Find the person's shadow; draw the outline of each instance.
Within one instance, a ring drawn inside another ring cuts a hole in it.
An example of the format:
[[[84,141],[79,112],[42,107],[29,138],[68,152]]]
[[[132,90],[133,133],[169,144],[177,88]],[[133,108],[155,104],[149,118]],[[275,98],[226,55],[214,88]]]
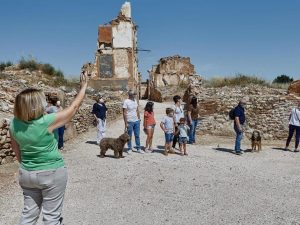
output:
[[[274,150],[285,151],[290,152],[294,152],[292,150],[283,148],[275,147],[271,148]]]
[[[236,154],[235,150],[233,149],[226,148],[216,147],[218,148],[213,148],[213,150],[224,152],[231,153],[232,154]],[[247,149],[243,151],[244,153],[248,152],[252,152],[252,150],[251,149]]]
[[[96,141],[87,141],[84,143],[89,144],[98,145]]]

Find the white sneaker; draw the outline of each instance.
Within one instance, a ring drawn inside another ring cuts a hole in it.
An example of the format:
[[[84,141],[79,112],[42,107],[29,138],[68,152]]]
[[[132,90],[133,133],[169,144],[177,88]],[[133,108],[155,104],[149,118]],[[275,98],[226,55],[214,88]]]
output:
[[[138,148],[137,153],[144,154],[145,152],[143,150],[139,149]]]
[[[132,153],[132,149],[128,149],[130,150],[127,150],[127,153],[128,155]]]

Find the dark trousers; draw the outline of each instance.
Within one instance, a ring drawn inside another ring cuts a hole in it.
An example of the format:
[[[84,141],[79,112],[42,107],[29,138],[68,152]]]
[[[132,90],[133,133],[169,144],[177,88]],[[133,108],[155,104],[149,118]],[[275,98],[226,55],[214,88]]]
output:
[[[177,127],[176,125],[175,130],[175,134],[173,138],[172,148],[175,148],[178,141],[179,141],[179,137],[178,126]],[[178,125],[181,123],[177,123],[177,125]]]
[[[297,149],[299,145],[300,133],[300,126],[289,125],[289,134],[286,142],[286,146],[289,146],[291,140],[294,134],[295,129],[296,131],[295,145],[295,149]]]
[[[59,138],[58,143],[58,149],[62,148],[63,146],[64,148],[64,133],[65,127],[64,126],[59,128],[58,129],[58,134]]]

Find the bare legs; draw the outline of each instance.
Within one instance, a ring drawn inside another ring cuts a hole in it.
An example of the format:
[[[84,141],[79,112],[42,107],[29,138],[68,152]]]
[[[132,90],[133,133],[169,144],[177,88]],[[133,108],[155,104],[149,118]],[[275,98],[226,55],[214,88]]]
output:
[[[147,128],[147,132],[146,147],[146,151],[148,148],[151,152],[152,150],[152,145],[154,130],[153,128]]]

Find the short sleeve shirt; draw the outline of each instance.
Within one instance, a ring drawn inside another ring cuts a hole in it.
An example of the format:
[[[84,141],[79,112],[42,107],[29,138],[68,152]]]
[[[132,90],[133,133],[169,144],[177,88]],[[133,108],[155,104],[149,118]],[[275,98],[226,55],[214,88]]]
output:
[[[138,118],[137,111],[138,105],[136,101],[137,100],[126,99],[123,104],[123,109],[127,109],[127,122],[135,122],[139,120]]]
[[[56,169],[64,166],[64,162],[62,157],[58,149],[58,144],[56,139],[54,133],[49,133],[48,129],[49,125],[53,123],[57,114],[55,113],[44,115],[37,119],[30,121],[26,122],[19,120],[16,118],[13,119],[10,125],[10,131],[13,137],[16,141],[20,147],[21,161],[21,167],[26,170],[30,171],[35,170],[43,170]]]
[[[294,108],[293,110],[292,108],[291,117],[289,123],[290,125],[299,126],[300,126],[300,111],[298,109]]]
[[[184,125],[180,125],[178,126],[179,132],[179,137],[188,137],[188,132],[189,130],[188,126]]]
[[[234,113],[235,117],[239,117],[240,124],[242,125],[244,124],[246,119],[245,116],[244,108],[242,106],[238,105],[235,109]]]
[[[155,125],[156,123],[154,117],[154,112],[148,113],[150,112],[146,111],[144,113],[144,119],[146,126],[148,126]]]
[[[162,122],[166,130],[166,133],[173,133],[174,126],[174,122],[173,118],[168,116],[164,116],[161,122],[161,124]]]
[[[95,103],[93,106],[93,108],[92,113],[96,115],[96,117],[102,119],[102,120],[106,119],[106,115],[107,109],[106,105],[103,103]]]
[[[189,105],[188,110],[190,113],[191,111],[191,117],[194,121],[195,120],[199,118],[200,108],[198,105],[195,109],[193,106],[194,105]]]

